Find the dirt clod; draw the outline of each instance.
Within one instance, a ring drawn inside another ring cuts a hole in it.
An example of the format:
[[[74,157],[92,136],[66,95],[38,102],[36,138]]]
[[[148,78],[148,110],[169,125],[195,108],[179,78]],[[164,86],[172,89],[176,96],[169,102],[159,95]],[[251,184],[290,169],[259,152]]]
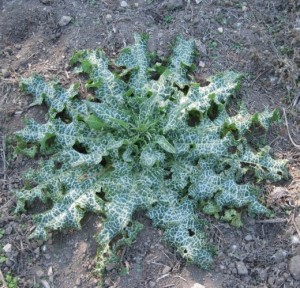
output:
[[[4,78],[8,78],[12,75],[11,74],[8,70],[4,69],[2,69],[2,75]]]
[[[300,255],[295,255],[297,256],[294,256],[290,259],[289,264],[289,270],[295,280],[300,280]]]

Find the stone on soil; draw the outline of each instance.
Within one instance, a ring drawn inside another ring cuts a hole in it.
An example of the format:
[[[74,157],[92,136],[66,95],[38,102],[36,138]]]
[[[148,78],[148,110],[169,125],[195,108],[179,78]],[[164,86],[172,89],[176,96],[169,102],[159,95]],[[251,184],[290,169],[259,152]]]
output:
[[[295,255],[297,256],[294,256],[290,259],[289,264],[289,270],[295,280],[300,280],[300,255]]]
[[[236,261],[236,265],[237,273],[240,275],[248,275],[248,270],[244,263],[242,261],[238,261],[237,263]]]
[[[2,74],[3,78],[9,78],[11,74],[10,73],[8,70],[4,69],[2,69]]]
[[[3,247],[3,251],[7,254],[10,254],[12,251],[12,244],[8,243]]]
[[[51,288],[51,287],[48,282],[44,279],[43,280],[42,278],[41,283],[43,286],[43,288]]]
[[[245,240],[248,241],[252,241],[253,239],[252,235],[248,234],[247,236],[246,234]]]
[[[272,258],[276,264],[277,263],[282,262],[286,257],[287,259],[288,253],[288,252],[284,250],[280,249],[275,253],[275,254],[271,256],[271,260]]]
[[[111,14],[107,14],[106,16],[106,20],[107,22],[111,22],[113,18]]]
[[[205,62],[201,61],[199,63],[199,67],[204,68],[205,66]]]
[[[197,283],[196,283],[190,288],[205,288],[205,286],[201,284]]]
[[[166,265],[163,269],[162,273],[165,274],[169,273],[171,271],[171,267],[167,266]]]
[[[116,268],[117,264],[115,263],[110,263],[106,265],[106,270],[109,271],[110,271]]]
[[[68,16],[62,16],[58,23],[60,27],[62,27],[68,25],[72,19],[72,17]]]
[[[291,238],[291,243],[295,245],[300,243],[300,240],[298,236],[297,235],[293,235]]]
[[[126,8],[124,7],[128,7],[128,3],[125,1],[121,1],[120,6]]]

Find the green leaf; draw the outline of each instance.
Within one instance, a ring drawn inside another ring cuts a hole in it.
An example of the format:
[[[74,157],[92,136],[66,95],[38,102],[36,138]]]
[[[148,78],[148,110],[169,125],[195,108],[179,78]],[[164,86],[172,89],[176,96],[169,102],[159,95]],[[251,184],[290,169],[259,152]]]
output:
[[[97,130],[101,130],[108,125],[106,125],[106,124],[97,117],[94,115],[89,115],[89,116],[84,119],[84,120],[90,128]]]
[[[146,87],[148,83],[149,79],[148,75],[149,59],[147,52],[147,47],[148,37],[146,36],[135,35],[135,44],[122,50],[118,58],[115,62],[116,65],[125,67],[132,70],[129,84],[134,93],[138,94],[142,94],[147,92]]]
[[[228,223],[229,221],[232,226],[239,228],[243,226],[243,224],[241,220],[241,214],[239,213],[234,209],[228,209],[227,211],[226,209],[224,216],[221,217],[221,219],[227,221]]]
[[[155,140],[158,145],[167,152],[174,154],[176,153],[176,149],[175,148],[163,135],[158,135],[160,136],[157,136]]]
[[[41,105],[44,100],[49,107],[49,112],[48,112],[51,117],[55,117],[58,113],[63,111],[68,105],[70,100],[74,98],[77,94],[79,86],[79,84],[73,84],[69,89],[65,89],[60,86],[55,82],[47,83],[42,76],[38,75],[34,75],[31,77],[26,79],[22,79],[20,85],[22,89],[29,94],[34,95],[34,102],[30,105]]]

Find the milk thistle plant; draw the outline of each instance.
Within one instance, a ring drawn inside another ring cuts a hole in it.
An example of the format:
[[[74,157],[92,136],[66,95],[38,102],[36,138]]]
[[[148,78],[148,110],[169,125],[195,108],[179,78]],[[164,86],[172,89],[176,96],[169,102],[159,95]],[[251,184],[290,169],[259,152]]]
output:
[[[96,238],[99,243],[99,269],[103,270],[107,261],[111,261],[121,245],[131,244],[143,226],[132,218],[136,211],[144,209],[154,225],[163,231],[163,239],[185,259],[204,268],[210,268],[214,249],[207,243],[203,228],[205,222],[199,218],[199,212],[222,218],[237,226],[241,224],[240,211],[246,211],[251,215],[268,214],[269,210],[259,200],[259,190],[254,183],[263,180],[276,181],[287,178],[286,161],[273,159],[269,153],[269,147],[254,147],[248,143],[246,136],[255,124],[267,130],[272,122],[278,119],[278,112],[263,112],[250,115],[243,104],[235,115],[229,115],[230,102],[239,87],[240,75],[231,71],[220,73],[208,79],[208,85],[202,87],[189,73],[193,64],[195,48],[194,41],[177,38],[172,54],[166,63],[154,63],[153,58],[147,51],[147,36],[136,35],[134,44],[122,50],[118,58],[111,62],[102,50],[85,50],[74,53],[70,64],[77,65],[76,72],[86,74],[89,79],[86,85],[91,92],[89,97],[79,97],[77,83],[66,89],[53,82],[46,82],[42,76],[36,75],[21,81],[21,88],[34,97],[33,105],[45,103],[48,107],[48,122],[43,125],[29,119],[24,129],[16,133],[19,144],[17,149],[27,155],[46,154],[37,170],[31,170],[23,177],[31,184],[17,192],[17,211],[26,211],[26,204],[31,204],[37,199],[48,204],[46,211],[35,215],[36,227],[31,236],[46,239],[48,231],[69,228],[80,229],[80,222],[87,211],[101,215],[101,228]]]

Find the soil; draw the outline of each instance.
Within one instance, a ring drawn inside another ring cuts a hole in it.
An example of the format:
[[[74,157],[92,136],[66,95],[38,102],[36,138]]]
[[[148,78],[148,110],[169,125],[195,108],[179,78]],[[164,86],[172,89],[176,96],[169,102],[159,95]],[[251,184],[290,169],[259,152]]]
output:
[[[299,89],[300,45],[300,0],[247,0],[242,1],[232,0],[160,0],[130,0],[126,1],[108,0],[75,0],[71,1],[53,0],[0,0],[0,138],[0,239],[0,280],[3,286],[13,284],[7,277],[8,273],[19,280],[16,287],[68,288],[73,287],[97,287],[98,280],[94,270],[97,245],[93,237],[98,229],[96,215],[87,215],[82,222],[82,231],[53,232],[47,242],[27,239],[34,226],[32,214],[43,207],[37,207],[26,214],[18,215],[13,213],[15,202],[14,189],[22,186],[21,174],[30,167],[36,166],[36,161],[12,154],[13,132],[23,127],[23,118],[33,118],[41,122],[45,121],[45,106],[29,108],[31,98],[20,91],[18,85],[20,78],[39,72],[49,79],[55,78],[67,86],[75,79],[68,62],[73,50],[102,47],[110,57],[115,57],[124,46],[133,42],[133,32],[150,34],[149,50],[157,52],[161,58],[169,55],[171,43],[177,35],[196,39],[198,53],[195,72],[200,82],[217,72],[232,69],[243,73],[244,79],[238,97],[242,98],[251,112],[277,108],[285,108],[288,118],[290,134],[296,143],[300,143],[298,102],[300,97]],[[300,153],[298,148],[289,141],[288,130],[282,121],[281,125],[273,127],[264,141],[271,146],[274,157],[289,159],[290,181],[274,184],[266,183],[264,190],[268,206],[274,210],[275,219],[254,219],[244,216],[244,228],[238,229],[207,216],[209,240],[219,248],[212,270],[204,271],[183,261],[173,250],[167,247],[161,238],[161,232],[153,227],[142,211],[135,216],[145,227],[133,245],[123,250],[120,264],[107,266],[104,287],[214,288],[223,287],[300,287],[299,257],[300,253],[299,183]]]

